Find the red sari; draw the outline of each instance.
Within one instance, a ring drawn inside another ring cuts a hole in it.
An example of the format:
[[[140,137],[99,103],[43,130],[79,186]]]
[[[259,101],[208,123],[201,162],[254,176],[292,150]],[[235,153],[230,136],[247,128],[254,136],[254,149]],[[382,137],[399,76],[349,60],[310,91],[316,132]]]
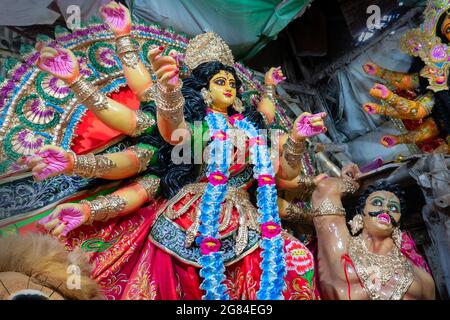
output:
[[[185,259],[172,248],[162,245],[160,241],[155,241],[155,233],[152,228],[161,228],[158,218],[163,219],[167,225],[176,227],[178,231],[186,230],[193,222],[196,208],[200,202],[201,198],[195,201],[187,212],[173,221],[163,218],[167,200],[157,200],[135,213],[91,226],[84,226],[70,233],[66,243],[69,249],[80,246],[86,251],[90,251],[90,260],[94,267],[92,276],[102,287],[107,299],[158,300],[193,299],[201,299],[203,294],[199,287],[202,280],[199,274],[199,266],[192,261]],[[301,242],[287,233],[283,233],[287,274],[285,278],[286,284],[285,299],[305,300],[318,299],[314,269],[313,256]],[[246,251],[226,264],[226,283],[230,299],[242,300],[247,299],[256,299],[261,273],[259,240],[254,243]],[[239,213],[233,208],[230,226],[221,232],[221,236],[232,233],[239,227]],[[193,196],[187,195],[174,205],[175,210],[187,203]],[[166,237],[169,242],[174,235]],[[91,252],[95,250],[102,252]]]

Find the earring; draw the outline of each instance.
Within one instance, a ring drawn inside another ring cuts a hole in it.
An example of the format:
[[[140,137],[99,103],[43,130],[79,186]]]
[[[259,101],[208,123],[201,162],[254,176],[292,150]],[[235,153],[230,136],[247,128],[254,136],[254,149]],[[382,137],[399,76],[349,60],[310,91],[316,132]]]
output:
[[[234,101],[232,106],[234,110],[235,110],[239,113],[242,113],[244,111],[244,107],[242,101],[238,98],[236,97]]]
[[[208,89],[204,88],[201,89],[201,94],[205,103],[207,107],[211,106],[212,102],[212,97],[211,99],[210,91]]]
[[[349,221],[350,226],[352,235],[356,235],[362,228],[363,230],[363,216],[360,214],[356,214],[353,218],[353,219]]]
[[[391,236],[393,240],[395,245],[399,248],[401,248],[402,238],[402,233],[400,229],[401,228],[395,227],[393,231],[392,236]]]

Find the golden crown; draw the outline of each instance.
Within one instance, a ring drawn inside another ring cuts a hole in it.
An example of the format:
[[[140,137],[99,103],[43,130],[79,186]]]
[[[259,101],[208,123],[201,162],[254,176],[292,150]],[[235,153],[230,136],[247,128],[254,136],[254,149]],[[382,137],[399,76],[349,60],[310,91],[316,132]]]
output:
[[[185,53],[185,63],[191,71],[201,64],[207,62],[218,61],[229,66],[234,66],[234,57],[229,47],[220,36],[212,32],[209,32],[198,35],[190,40]]]
[[[448,73],[450,66],[450,48],[448,44],[444,44],[437,35],[437,25],[441,16],[448,13],[450,6],[450,0],[429,0],[426,8],[424,12],[424,20],[420,27],[411,30],[402,37],[400,48],[404,51],[415,57],[420,57],[426,65],[421,71],[421,75],[429,80],[429,84],[428,88],[436,92],[449,89],[447,83],[448,77]]]

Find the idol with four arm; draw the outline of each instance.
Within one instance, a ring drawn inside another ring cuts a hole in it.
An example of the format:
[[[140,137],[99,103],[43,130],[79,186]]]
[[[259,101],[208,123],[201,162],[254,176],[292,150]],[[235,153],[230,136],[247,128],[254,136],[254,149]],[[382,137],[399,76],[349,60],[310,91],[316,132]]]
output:
[[[280,68],[271,68],[265,75],[266,92],[256,110],[239,100],[241,83],[233,67],[234,60],[230,50],[220,37],[212,33],[201,34],[189,42],[184,61],[191,71],[190,76],[182,81],[179,77],[179,57],[171,54],[164,56],[162,46],[149,51],[149,59],[157,81],[153,82],[149,73],[141,62],[131,35],[131,21],[129,11],[122,5],[112,2],[101,8],[101,14],[115,35],[117,50],[129,88],[143,101],[155,101],[156,113],[134,111],[103,95],[80,76],[77,61],[72,53],[67,49],[37,46],[40,51],[39,67],[65,81],[83,104],[108,126],[129,136],[139,136],[156,132],[166,145],[202,143],[195,134],[194,122],[201,121],[201,140],[208,129],[210,135],[208,165],[170,164],[161,177],[147,175],[112,193],[86,202],[61,204],[40,223],[51,234],[63,237],[68,247],[75,247],[88,238],[106,238],[114,232],[123,232],[122,239],[105,252],[92,254],[95,268],[93,274],[97,281],[104,286],[108,297],[131,299],[225,299],[252,299],[311,298],[315,297],[313,261],[311,254],[299,241],[281,230],[277,200],[276,182],[299,179],[300,160],[304,152],[305,139],[326,131],[322,120],[327,114],[303,114],[297,118],[290,133],[280,136],[279,166],[274,168],[270,159],[267,141],[257,132],[273,121],[275,114],[274,88],[284,78]],[[93,177],[113,180],[132,177],[144,171],[160,158],[162,151],[149,144],[140,143],[123,152],[101,155],[76,155],[53,146],[47,146],[26,160],[38,181],[59,174]],[[246,163],[235,161],[239,153],[232,143],[235,128],[249,139],[245,149]],[[115,280],[120,277],[128,279],[118,289]],[[139,226],[128,227],[139,220]],[[311,185],[314,181],[311,177],[306,183]]]

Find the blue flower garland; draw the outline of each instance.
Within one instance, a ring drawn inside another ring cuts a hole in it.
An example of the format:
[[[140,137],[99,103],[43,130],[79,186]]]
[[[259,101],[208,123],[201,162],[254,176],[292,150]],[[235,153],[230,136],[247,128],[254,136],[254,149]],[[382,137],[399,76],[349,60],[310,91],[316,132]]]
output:
[[[282,292],[285,290],[285,282],[286,268],[284,256],[284,241],[281,236],[281,232],[280,221],[277,202],[277,191],[275,186],[274,173],[273,167],[271,162],[267,145],[262,139],[254,125],[245,118],[236,120],[233,126],[246,132],[251,141],[250,150],[251,157],[254,165],[254,178],[258,179],[257,198],[258,211],[260,215],[259,220],[262,227],[262,238],[260,243],[262,260],[260,265],[262,270],[260,284],[260,288],[256,295],[259,300],[280,300],[284,299]],[[265,227],[278,230],[273,237],[266,236]]]
[[[225,178],[229,175],[228,170],[230,165],[231,157],[230,151],[232,146],[228,139],[222,141],[214,137],[220,133],[227,134],[228,130],[226,119],[212,112],[207,115],[206,119],[213,139],[209,146],[210,150],[210,159],[207,170],[207,175],[210,181],[207,186],[200,205],[200,224],[199,229],[200,235],[196,240],[199,244],[212,238],[217,240],[219,236],[219,219],[221,211],[221,204],[224,200],[227,192],[227,186]],[[225,269],[222,254],[217,250],[202,255],[199,261],[202,267],[200,271],[200,276],[204,279],[200,287],[206,292],[202,299],[209,300],[225,300],[229,298],[226,292],[227,288],[223,281],[226,279],[224,273]],[[224,183],[214,185],[211,180],[215,176],[220,177],[221,173]],[[222,151],[221,155],[218,151]]]
[[[224,274],[225,268],[223,258],[219,250],[220,246],[219,235],[219,219],[221,211],[221,204],[225,199],[231,159],[232,145],[228,137],[228,128],[227,121],[222,115],[210,112],[206,118],[213,139],[210,145],[210,159],[207,170],[208,184],[200,204],[200,224],[199,228],[200,236],[195,240],[201,247],[202,255],[199,262],[202,267],[199,274],[203,279],[200,288],[206,291],[203,299],[209,300],[216,299],[224,300],[229,298],[226,285],[222,282],[226,279]],[[275,186],[274,173],[267,146],[263,141],[256,128],[252,123],[239,114],[230,118],[231,124],[244,131],[251,140],[250,149],[254,166],[254,177],[258,179],[257,202],[262,234],[262,238],[260,243],[262,260],[260,265],[262,272],[257,298],[261,300],[270,300],[283,299],[283,292],[285,288],[285,281],[286,269],[283,250],[284,242],[281,236],[281,230],[277,204],[277,194]]]

